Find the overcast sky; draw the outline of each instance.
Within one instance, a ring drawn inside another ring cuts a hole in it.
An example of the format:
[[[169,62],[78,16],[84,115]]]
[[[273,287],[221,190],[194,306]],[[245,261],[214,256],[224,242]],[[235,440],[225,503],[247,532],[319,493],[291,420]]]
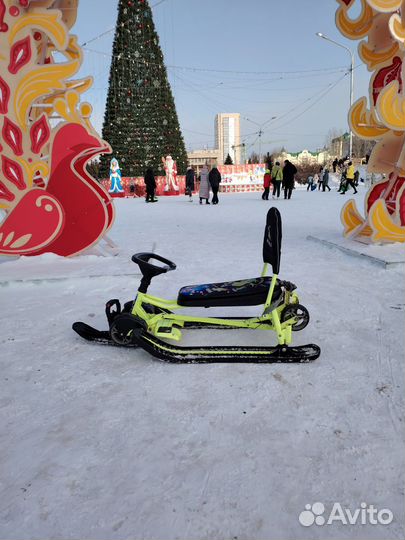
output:
[[[251,150],[258,150],[258,131],[263,123],[262,152],[282,146],[293,152],[304,149],[314,150],[323,146],[329,129],[347,130],[347,113],[349,101],[349,78],[347,71],[351,59],[348,52],[316,36],[317,30],[356,51],[355,86],[355,98],[366,95],[370,75],[360,61],[357,54],[357,43],[345,39],[337,30],[334,19],[338,3],[332,0],[150,0],[155,22],[174,95],[180,122],[187,150],[214,146],[214,117],[217,112],[240,112],[242,117],[242,139]],[[79,43],[85,43],[104,32],[105,36],[88,44],[82,74],[91,74],[95,79],[93,89],[85,95],[94,107],[93,123],[97,129],[101,129],[108,83],[113,32],[107,32],[115,25],[118,0],[100,0],[93,2],[81,0],[78,20],[73,30],[79,37]]]

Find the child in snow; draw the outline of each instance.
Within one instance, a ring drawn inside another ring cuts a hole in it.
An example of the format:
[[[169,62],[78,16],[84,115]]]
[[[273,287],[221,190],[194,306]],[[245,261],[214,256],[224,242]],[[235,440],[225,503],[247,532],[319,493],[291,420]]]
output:
[[[307,179],[307,191],[311,191],[313,190],[312,188],[314,184],[314,178],[311,174]]]
[[[269,198],[269,192],[271,184],[271,175],[270,170],[267,169],[265,172],[264,177],[264,191],[262,195],[262,199],[264,200],[268,200]]]

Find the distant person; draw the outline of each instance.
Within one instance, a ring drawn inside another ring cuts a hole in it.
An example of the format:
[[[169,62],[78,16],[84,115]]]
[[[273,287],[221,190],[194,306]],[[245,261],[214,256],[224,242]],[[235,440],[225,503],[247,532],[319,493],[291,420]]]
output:
[[[358,169],[356,171],[355,169],[354,178],[354,184],[357,188],[359,181],[360,173]]]
[[[294,177],[297,172],[296,167],[289,160],[285,160],[283,169],[282,174],[283,172],[284,195],[284,199],[291,199],[292,192],[294,188]]]
[[[321,166],[319,171],[317,184],[318,190],[319,191],[320,191],[323,181],[323,167]]]
[[[265,172],[263,182],[264,191],[262,195],[262,199],[264,200],[268,200],[269,198],[269,193],[272,179],[271,174],[269,169],[268,168]]]
[[[277,196],[279,199],[280,195],[281,186],[283,178],[283,173],[279,162],[277,161],[273,167],[271,171],[271,174],[273,186],[273,199]]]
[[[147,203],[152,202],[157,202],[157,199],[155,197],[156,182],[152,168],[148,168],[145,173],[144,180],[146,187],[146,201]]]
[[[337,168],[338,164],[338,160],[336,156],[335,159],[332,164],[333,168],[333,172],[336,173]]]
[[[347,170],[346,168],[342,166],[341,173],[340,183],[339,187],[338,192],[342,193],[344,191],[346,184],[346,174]]]
[[[349,161],[347,170],[346,175],[346,182],[341,193],[341,194],[345,194],[348,189],[350,185],[353,189],[355,194],[358,192],[354,183],[355,175],[355,169],[352,162],[350,161]]]
[[[323,172],[322,183],[322,190],[324,193],[327,188],[330,193],[331,189],[329,186],[329,169],[327,168],[325,168]]]
[[[199,196],[200,200],[200,204],[202,204],[203,200],[206,200],[206,204],[210,204],[209,200],[210,192],[209,173],[208,169],[206,165],[205,164],[201,170],[199,180],[200,178]]]
[[[192,167],[188,167],[186,173],[185,185],[186,184],[185,194],[189,196],[189,202],[192,202],[192,194],[195,188],[195,173]]]
[[[219,171],[216,166],[213,166],[210,172],[209,173],[209,181],[213,193],[212,204],[215,205],[219,203],[218,196],[219,186],[222,180],[221,175]]]
[[[314,178],[311,174],[307,179],[307,191],[311,191],[313,190],[312,188],[314,184]]]

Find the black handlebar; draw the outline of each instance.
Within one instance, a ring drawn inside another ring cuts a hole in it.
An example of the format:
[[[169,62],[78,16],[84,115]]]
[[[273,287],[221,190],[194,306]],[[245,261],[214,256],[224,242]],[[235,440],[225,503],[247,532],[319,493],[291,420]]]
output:
[[[176,265],[171,261],[159,255],[152,253],[146,252],[141,253],[137,253],[132,256],[132,261],[138,265],[140,269],[143,276],[139,290],[141,292],[146,292],[152,278],[160,274],[168,272],[176,269]],[[148,262],[152,259],[164,263],[165,266],[159,266]]]

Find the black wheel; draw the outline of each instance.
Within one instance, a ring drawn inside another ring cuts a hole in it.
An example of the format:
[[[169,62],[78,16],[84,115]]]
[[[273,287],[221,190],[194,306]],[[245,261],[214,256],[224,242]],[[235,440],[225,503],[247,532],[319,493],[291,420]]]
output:
[[[304,306],[300,304],[290,304],[282,311],[280,321],[284,322],[294,317],[296,318],[296,322],[292,326],[292,331],[299,331],[303,329],[308,325],[310,318],[308,310]]]
[[[116,316],[110,327],[110,335],[112,340],[119,345],[126,346],[134,343],[135,335],[144,332],[146,328],[145,322],[140,319],[131,315],[132,314],[123,313],[123,314]]]

